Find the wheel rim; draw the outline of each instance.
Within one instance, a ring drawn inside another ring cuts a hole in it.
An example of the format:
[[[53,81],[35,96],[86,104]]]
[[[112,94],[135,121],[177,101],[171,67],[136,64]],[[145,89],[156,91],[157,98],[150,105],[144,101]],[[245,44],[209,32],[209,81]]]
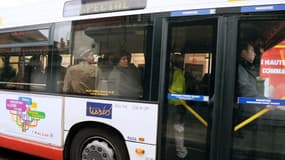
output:
[[[84,144],[84,148],[82,150],[81,155],[81,159],[84,160],[116,160],[115,156],[115,152],[114,147],[109,141],[104,138],[100,137],[92,137],[88,139],[82,144]]]

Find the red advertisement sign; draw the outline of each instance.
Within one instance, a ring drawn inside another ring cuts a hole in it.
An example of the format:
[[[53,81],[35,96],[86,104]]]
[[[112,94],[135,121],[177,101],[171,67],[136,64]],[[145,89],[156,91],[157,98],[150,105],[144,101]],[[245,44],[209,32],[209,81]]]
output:
[[[274,98],[281,99],[285,98],[285,40],[284,40],[277,45],[270,49],[264,52],[261,58],[260,73],[260,77],[269,79],[270,86],[273,88],[273,93],[271,98]]]

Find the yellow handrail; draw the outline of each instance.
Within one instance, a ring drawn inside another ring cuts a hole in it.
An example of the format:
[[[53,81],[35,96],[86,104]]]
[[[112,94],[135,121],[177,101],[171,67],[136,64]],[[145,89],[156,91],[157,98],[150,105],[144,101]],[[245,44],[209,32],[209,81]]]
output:
[[[200,113],[198,113],[187,104],[184,100],[180,100],[182,104],[186,109],[192,113],[194,117],[195,117],[204,125],[205,125],[206,128],[208,125],[207,121],[202,117],[198,114]]]
[[[237,131],[243,127],[250,123],[256,119],[267,113],[267,112],[271,110],[270,108],[265,108],[263,109],[250,117],[240,123],[234,127],[234,131],[236,132]]]
[[[193,116],[199,120],[203,125],[205,125],[206,128],[208,125],[207,121],[201,116],[198,114],[200,113],[198,113],[190,106],[183,100],[179,100],[184,107],[193,114]],[[171,93],[173,93],[170,88],[169,91]]]

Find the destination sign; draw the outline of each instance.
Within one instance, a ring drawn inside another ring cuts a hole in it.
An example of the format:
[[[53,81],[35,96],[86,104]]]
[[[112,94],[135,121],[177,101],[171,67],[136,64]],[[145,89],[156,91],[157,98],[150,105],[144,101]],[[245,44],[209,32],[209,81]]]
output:
[[[177,11],[171,12],[171,16],[173,17],[186,16],[192,16],[203,15],[207,15],[214,14],[216,13],[216,9],[202,9],[198,10],[191,10],[181,11]]]
[[[281,4],[279,5],[272,5],[256,6],[247,6],[241,7],[241,12],[258,12],[273,11],[284,11],[285,9],[285,4]]]
[[[108,12],[117,11],[128,10],[145,8],[146,6],[146,0],[82,0],[81,8],[80,13],[82,15],[95,13]]]

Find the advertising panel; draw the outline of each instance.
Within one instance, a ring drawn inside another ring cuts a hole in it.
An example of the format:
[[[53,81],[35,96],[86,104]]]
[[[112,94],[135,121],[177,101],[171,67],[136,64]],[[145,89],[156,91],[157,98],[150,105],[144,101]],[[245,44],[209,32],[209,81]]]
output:
[[[62,98],[53,96],[44,96],[29,94],[25,94],[4,92],[0,92],[0,104],[1,108],[0,113],[0,129],[1,127],[0,133],[6,135],[34,141],[46,144],[51,144],[55,146],[61,146],[62,144]]]
[[[260,71],[260,77],[264,78],[266,79],[265,88],[265,95],[267,94],[269,97],[277,99],[285,99],[285,41],[282,41],[277,45],[263,53],[261,60]]]

